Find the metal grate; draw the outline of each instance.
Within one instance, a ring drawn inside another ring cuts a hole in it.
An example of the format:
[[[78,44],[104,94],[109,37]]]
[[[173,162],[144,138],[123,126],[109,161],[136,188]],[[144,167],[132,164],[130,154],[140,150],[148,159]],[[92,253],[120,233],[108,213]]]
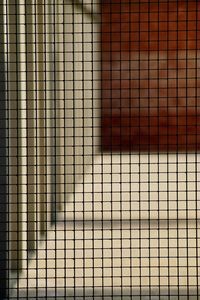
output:
[[[87,0],[83,1],[57,0],[4,0],[0,5],[0,46],[1,59],[0,72],[1,104],[0,139],[1,199],[0,210],[0,299],[194,299],[199,299],[199,174],[199,35],[200,5],[198,1],[150,0]]]

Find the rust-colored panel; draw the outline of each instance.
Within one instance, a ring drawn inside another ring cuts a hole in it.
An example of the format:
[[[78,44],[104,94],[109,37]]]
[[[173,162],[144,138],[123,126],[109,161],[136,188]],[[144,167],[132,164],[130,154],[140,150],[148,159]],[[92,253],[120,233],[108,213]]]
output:
[[[177,1],[117,0],[109,1],[103,0],[102,5],[102,150],[163,151],[196,151],[200,149],[200,30],[200,1]]]

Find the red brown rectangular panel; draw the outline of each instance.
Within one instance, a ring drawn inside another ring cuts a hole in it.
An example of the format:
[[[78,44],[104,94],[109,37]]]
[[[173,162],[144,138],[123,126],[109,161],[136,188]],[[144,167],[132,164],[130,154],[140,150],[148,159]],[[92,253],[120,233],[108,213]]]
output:
[[[200,1],[175,1],[170,0],[166,1],[128,0],[103,0],[102,5],[102,119],[102,150],[131,151],[196,151],[200,149],[200,27]]]

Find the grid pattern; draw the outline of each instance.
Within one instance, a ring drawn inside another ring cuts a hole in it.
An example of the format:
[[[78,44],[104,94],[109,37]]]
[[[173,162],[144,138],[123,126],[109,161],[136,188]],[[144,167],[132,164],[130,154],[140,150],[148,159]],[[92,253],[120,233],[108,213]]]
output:
[[[199,147],[198,135],[199,113],[199,71],[199,38],[198,33],[199,3],[195,1],[157,1],[117,1],[103,2],[102,7],[102,56],[103,62],[102,87],[103,109],[102,134],[103,149],[122,150],[157,151],[196,151]]]
[[[6,280],[0,271],[1,292],[0,299],[148,299],[199,299],[199,194],[199,174],[200,158],[198,152],[198,82],[199,52],[198,47],[199,1],[149,0],[84,1],[56,0],[4,0],[1,6],[4,42],[4,68],[1,73],[5,75],[6,112],[7,213],[1,212],[2,218],[0,222],[7,225],[6,249],[0,248],[1,253],[7,253]],[[175,145],[170,148],[172,128],[166,127],[164,143],[152,142],[150,132],[156,128],[159,141],[163,132],[160,128],[160,106],[166,113],[175,112]],[[133,132],[144,122],[143,107],[148,120],[152,118],[159,120],[152,129],[149,123],[145,124],[145,144]],[[157,17],[156,30],[144,30],[145,19]],[[184,111],[184,137],[181,144],[181,117],[176,111]],[[165,41],[163,33],[158,35],[160,26],[172,30]],[[183,32],[177,27],[181,22],[185,25]],[[170,48],[171,33],[179,39],[174,38]],[[119,113],[117,119],[112,113]],[[123,114],[128,111],[128,117]],[[124,127],[123,120],[127,121]]]

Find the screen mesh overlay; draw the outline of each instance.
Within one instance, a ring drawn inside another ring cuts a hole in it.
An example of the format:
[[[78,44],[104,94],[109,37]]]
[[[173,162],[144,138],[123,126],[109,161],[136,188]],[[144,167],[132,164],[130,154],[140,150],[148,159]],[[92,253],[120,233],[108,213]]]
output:
[[[199,150],[199,71],[200,43],[198,31],[199,27],[199,3],[195,1],[129,1],[103,1],[102,8],[102,56],[103,60],[102,67],[102,146],[104,150],[171,151],[188,150],[192,151]]]
[[[66,0],[4,0],[0,5],[1,24],[0,29],[0,87],[1,91],[0,146],[0,300],[51,299],[83,299],[194,300],[200,299],[199,284],[200,209],[199,173],[200,166],[199,145],[199,19],[200,5],[198,1],[144,0],[99,1],[95,0],[74,1]]]

